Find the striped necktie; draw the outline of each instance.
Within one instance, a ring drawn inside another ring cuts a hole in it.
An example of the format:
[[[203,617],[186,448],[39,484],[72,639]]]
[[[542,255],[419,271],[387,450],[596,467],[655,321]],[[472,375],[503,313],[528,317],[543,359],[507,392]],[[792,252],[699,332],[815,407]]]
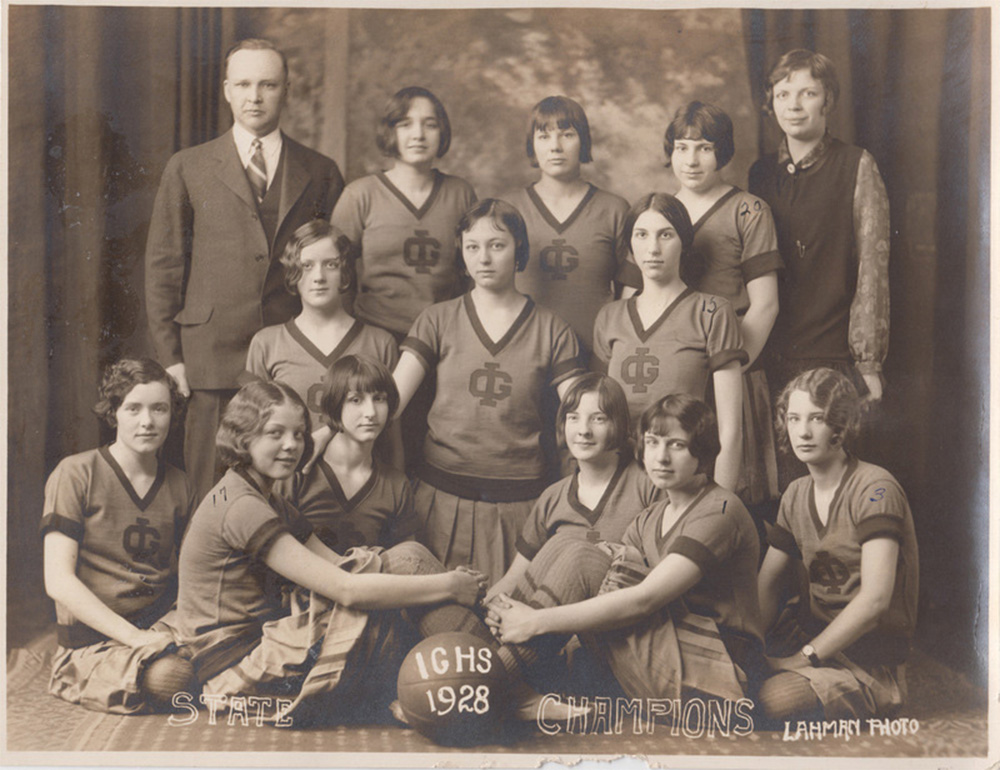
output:
[[[262,146],[260,139],[256,138],[252,141],[251,147],[253,151],[250,161],[246,169],[249,181],[255,193],[258,203],[262,201],[266,192],[267,186],[267,175]]]

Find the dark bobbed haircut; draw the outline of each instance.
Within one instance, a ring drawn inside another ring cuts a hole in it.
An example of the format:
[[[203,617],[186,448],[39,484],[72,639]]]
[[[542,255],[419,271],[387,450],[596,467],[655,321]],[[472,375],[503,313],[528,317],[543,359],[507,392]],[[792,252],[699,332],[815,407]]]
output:
[[[733,124],[728,114],[717,106],[696,101],[692,101],[677,111],[674,118],[667,126],[664,137],[664,149],[666,156],[666,167],[670,167],[672,154],[676,140],[703,140],[713,143],[717,169],[721,169],[729,163],[735,152]]]
[[[687,394],[678,393],[666,396],[657,401],[646,409],[639,420],[636,438],[636,454],[640,463],[644,463],[644,434],[667,435],[667,420],[672,417],[689,436],[689,451],[698,461],[698,472],[711,476],[714,463],[721,450],[717,421],[715,414],[710,406],[703,401]]]
[[[301,398],[295,391],[283,382],[256,380],[243,386],[230,401],[225,410],[216,437],[216,446],[222,461],[227,467],[237,469],[250,467],[252,463],[249,447],[253,440],[260,436],[275,408],[282,404],[291,404],[301,411],[304,421],[304,450],[296,470],[301,468],[312,455],[313,445],[309,412]]]
[[[327,424],[337,431],[343,430],[342,417],[343,407],[349,392],[372,393],[384,393],[387,398],[389,417],[394,417],[399,404],[399,393],[391,372],[380,361],[364,356],[349,354],[340,358],[329,367],[325,375],[320,407]]]
[[[763,107],[765,114],[774,115],[773,102],[774,86],[798,70],[809,70],[812,77],[822,83],[824,90],[824,102],[827,112],[833,110],[839,98],[840,88],[833,62],[825,55],[804,49],[794,49],[783,54],[768,75]]]
[[[224,70],[224,77],[228,78],[228,67],[230,60],[238,51],[245,50],[268,50],[273,51],[278,54],[282,62],[285,79],[288,80],[289,72],[287,58],[284,52],[280,49],[270,40],[259,38],[250,38],[239,41],[230,48],[226,55]]]
[[[117,428],[116,412],[121,406],[127,396],[136,385],[162,381],[168,387],[171,412],[171,428],[175,428],[181,424],[186,406],[186,400],[181,394],[174,379],[166,372],[165,368],[153,359],[143,357],[139,358],[122,358],[106,368],[99,387],[99,399],[91,410],[107,425],[113,429]]]
[[[620,248],[625,252],[621,256],[623,260],[632,253],[631,244],[632,235],[637,219],[647,211],[655,211],[668,220],[675,229],[681,241],[682,247],[679,270],[682,281],[690,287],[696,286],[706,270],[705,260],[694,248],[694,230],[687,210],[677,198],[667,193],[654,192],[646,195],[635,202],[629,210],[624,222],[622,239]]]
[[[519,211],[511,204],[499,199],[487,198],[478,202],[463,215],[456,226],[458,257],[458,263],[464,273],[464,258],[462,254],[462,235],[467,232],[480,220],[486,218],[490,219],[496,229],[508,231],[515,238],[515,267],[517,272],[524,271],[530,256],[530,248],[525,221]]]
[[[788,438],[787,425],[787,414],[790,395],[795,391],[805,391],[816,406],[824,411],[826,424],[833,429],[837,441],[847,450],[858,434],[861,416],[861,399],[853,383],[846,375],[831,368],[819,367],[802,373],[789,382],[780,393],[776,403],[775,423],[780,447],[786,453],[793,452]]]
[[[340,230],[323,219],[313,219],[297,228],[287,243],[280,259],[284,267],[284,280],[286,289],[293,294],[298,294],[297,284],[302,276],[301,252],[304,248],[324,239],[330,240],[338,254],[341,264],[341,281],[338,289],[341,294],[347,293],[354,287],[356,280],[356,251],[350,239]]]
[[[533,145],[535,131],[554,125],[559,129],[574,128],[580,137],[579,162],[584,163],[592,162],[592,140],[588,119],[581,105],[577,102],[565,96],[548,96],[533,107],[526,138],[526,152],[533,168],[539,166]]]
[[[451,139],[451,128],[449,119],[443,103],[428,89],[417,86],[408,86],[396,92],[386,103],[376,131],[376,145],[384,156],[398,159],[399,153],[395,131],[396,125],[406,118],[413,100],[417,98],[426,98],[432,103],[440,128],[440,139],[436,157],[441,158],[449,151]]]
[[[609,417],[612,427],[609,450],[622,450],[626,448],[629,439],[630,419],[626,395],[618,382],[611,378],[593,371],[577,378],[569,388],[559,406],[556,422],[556,436],[559,447],[566,450],[565,429],[567,415],[577,409],[584,394],[591,392],[597,392],[599,408]]]

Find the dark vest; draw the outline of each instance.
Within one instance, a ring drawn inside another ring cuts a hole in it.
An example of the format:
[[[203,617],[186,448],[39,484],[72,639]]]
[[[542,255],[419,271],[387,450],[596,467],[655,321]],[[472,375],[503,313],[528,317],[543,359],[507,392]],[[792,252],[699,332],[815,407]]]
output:
[[[258,205],[259,214],[269,245],[270,261],[262,296],[263,325],[267,326],[285,322],[299,312],[300,306],[297,297],[288,293],[284,283],[284,267],[280,261],[281,254],[275,251],[275,239],[279,223],[281,196],[285,171],[285,160],[286,148],[284,142],[275,175],[265,194],[264,199]]]
[[[770,205],[775,221],[780,249],[786,268],[780,288],[780,309],[769,343],[772,350],[789,359],[814,358],[853,361],[848,342],[849,315],[857,284],[858,262],[856,251],[853,212],[854,194],[861,149],[833,139],[827,153],[811,167],[789,174],[784,165],[778,164],[776,155],[765,156],[756,162],[750,172],[750,192],[761,197]]]

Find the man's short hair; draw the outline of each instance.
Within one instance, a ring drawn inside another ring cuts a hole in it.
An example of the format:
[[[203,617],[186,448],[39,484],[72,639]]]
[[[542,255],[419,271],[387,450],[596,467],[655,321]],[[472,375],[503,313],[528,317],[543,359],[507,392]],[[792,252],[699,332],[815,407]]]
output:
[[[271,50],[278,54],[281,59],[283,67],[285,79],[288,80],[289,74],[287,59],[283,51],[277,47],[270,40],[259,38],[248,38],[238,42],[229,49],[225,59],[225,66],[224,71],[228,78],[228,67],[231,57],[240,50]]]

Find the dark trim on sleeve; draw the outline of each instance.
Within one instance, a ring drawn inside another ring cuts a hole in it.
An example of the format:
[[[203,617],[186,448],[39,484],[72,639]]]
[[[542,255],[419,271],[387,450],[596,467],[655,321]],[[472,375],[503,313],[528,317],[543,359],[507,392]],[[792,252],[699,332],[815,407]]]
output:
[[[903,519],[889,514],[877,514],[867,518],[858,524],[857,529],[860,544],[879,537],[888,537],[902,543],[903,539]]]
[[[682,535],[675,540],[668,549],[668,553],[677,553],[694,561],[701,570],[704,576],[720,568],[720,562],[712,552],[702,543],[692,538]]]
[[[742,366],[749,362],[749,357],[747,352],[741,348],[735,349],[723,350],[711,356],[708,361],[708,367],[709,371],[714,372],[734,361],[738,361]]]
[[[532,546],[524,539],[523,535],[518,535],[515,545],[516,551],[531,561],[535,557],[540,549],[537,549]]]
[[[404,350],[408,350],[418,357],[425,369],[429,371],[436,366],[438,357],[430,347],[421,340],[411,336],[407,336],[399,346],[400,353]]]
[[[50,531],[56,531],[65,535],[78,542],[82,542],[85,530],[83,523],[66,517],[56,513],[48,513],[42,519],[40,525],[40,534],[42,537]]]
[[[585,373],[581,366],[577,357],[572,358],[557,364],[552,367],[552,377],[551,382],[553,386],[557,385],[571,376]]]
[[[784,264],[779,251],[775,250],[755,255],[748,259],[741,264],[741,270],[744,283],[748,283],[753,280],[771,272],[780,271],[784,270]]]
[[[250,556],[260,561],[264,560],[270,548],[278,537],[283,534],[292,534],[286,525],[278,517],[267,521],[259,527],[249,539],[244,549]]]
[[[766,532],[766,538],[769,545],[797,559],[802,560],[801,552],[792,533],[780,525],[770,523],[764,520],[764,525]]]

